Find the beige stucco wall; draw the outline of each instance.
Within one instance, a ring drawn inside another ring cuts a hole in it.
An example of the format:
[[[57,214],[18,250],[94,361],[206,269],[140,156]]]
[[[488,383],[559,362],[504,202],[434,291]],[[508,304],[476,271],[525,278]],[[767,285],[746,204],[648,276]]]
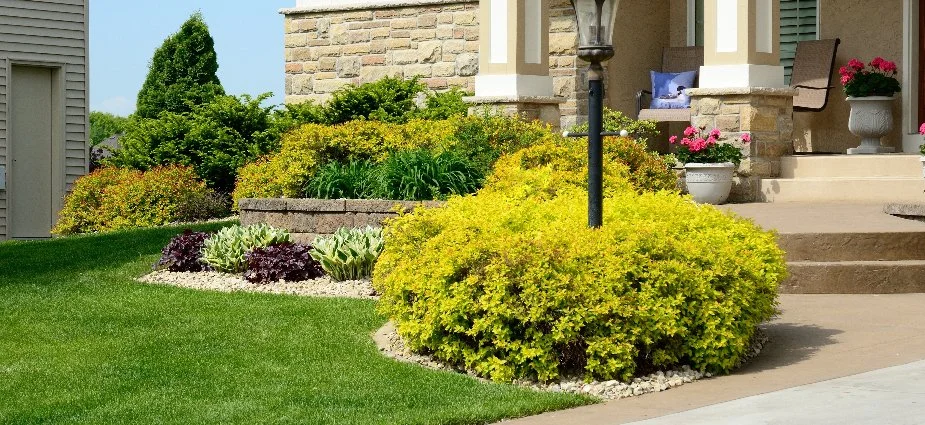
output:
[[[902,24],[903,0],[819,0],[819,21],[820,38],[840,38],[842,42],[839,48],[836,60],[836,73],[831,83],[835,88],[830,92],[829,103],[824,111],[816,113],[794,113],[794,138],[797,151],[808,152],[831,152],[844,153],[846,149],[859,145],[859,139],[846,129],[850,109],[837,75],[837,68],[843,66],[853,57],[868,62],[876,56],[895,61],[901,71],[902,65],[903,30]],[[894,131],[883,139],[882,144],[901,149],[901,130],[899,125],[901,114],[901,100],[896,100],[893,115],[896,123]]]
[[[635,117],[636,110],[635,94],[639,89],[651,89],[650,70],[659,70],[661,66],[663,49],[670,45],[670,35],[666,23],[670,21],[670,8],[667,0],[661,0],[650,2],[638,2],[625,1],[621,3],[615,26],[614,43],[615,56],[608,65],[608,83],[609,103],[611,108],[618,110],[631,117]]]

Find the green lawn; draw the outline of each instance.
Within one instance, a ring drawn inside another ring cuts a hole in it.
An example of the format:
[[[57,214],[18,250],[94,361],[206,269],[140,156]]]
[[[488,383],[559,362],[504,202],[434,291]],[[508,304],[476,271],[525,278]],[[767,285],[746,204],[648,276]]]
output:
[[[369,300],[321,299],[259,294],[226,294],[138,284],[132,279],[147,272],[164,244],[180,229],[163,228],[38,242],[7,242],[0,246],[0,423],[192,423],[405,424],[474,424],[585,404],[591,400],[573,396],[537,393],[505,385],[486,384],[464,377],[391,361],[379,355],[369,335],[385,322]]]

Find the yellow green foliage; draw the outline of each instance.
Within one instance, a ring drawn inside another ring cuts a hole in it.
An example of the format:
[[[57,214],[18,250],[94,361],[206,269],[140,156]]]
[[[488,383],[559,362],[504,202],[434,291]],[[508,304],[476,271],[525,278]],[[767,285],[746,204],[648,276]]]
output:
[[[376,163],[382,162],[393,152],[427,149],[437,154],[452,150],[469,159],[484,173],[488,172],[494,162],[499,156],[555,136],[545,124],[500,116],[486,115],[465,117],[461,116],[442,121],[412,120],[402,125],[376,121],[353,121],[333,126],[307,124],[283,136],[281,151],[240,168],[233,200],[249,197],[298,197],[308,181],[320,166],[331,161],[370,160]]]
[[[161,225],[173,222],[209,218],[226,213],[223,203],[198,177],[191,167],[179,166],[157,167],[146,172],[121,168],[106,167],[78,179],[71,193],[67,197],[57,223],[51,232],[57,234],[67,234],[96,232]]]
[[[757,325],[775,314],[777,287],[786,274],[782,251],[776,246],[774,235],[748,222],[670,191],[639,192],[628,182],[625,165],[609,165],[605,171],[604,227],[595,230],[587,227],[587,200],[583,184],[584,164],[568,146],[544,144],[499,160],[489,184],[474,196],[454,197],[442,208],[419,209],[390,221],[385,231],[385,249],[374,270],[373,285],[382,294],[379,310],[393,321],[412,349],[429,353],[499,382],[525,377],[550,380],[568,372],[583,372],[587,378],[628,380],[640,371],[686,364],[713,373],[731,370],[745,352]]]

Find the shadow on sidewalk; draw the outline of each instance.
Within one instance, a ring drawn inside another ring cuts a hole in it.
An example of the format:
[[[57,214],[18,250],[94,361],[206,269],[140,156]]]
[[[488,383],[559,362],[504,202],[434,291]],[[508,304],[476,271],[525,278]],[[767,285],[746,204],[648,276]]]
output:
[[[749,374],[793,365],[811,358],[821,347],[837,343],[834,336],[845,332],[841,330],[825,328],[813,325],[774,322],[762,325],[762,329],[767,333],[769,340],[758,356],[735,374]]]

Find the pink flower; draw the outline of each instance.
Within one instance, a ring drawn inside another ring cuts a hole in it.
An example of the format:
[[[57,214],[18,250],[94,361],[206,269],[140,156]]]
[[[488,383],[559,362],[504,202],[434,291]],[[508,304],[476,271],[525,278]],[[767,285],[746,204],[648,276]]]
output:
[[[843,75],[841,78],[841,82],[843,85],[847,85],[849,83],[853,80],[853,75]]]
[[[839,68],[839,74],[842,76],[850,75],[854,72],[846,66],[843,66]]]
[[[873,59],[870,63],[871,66],[877,69],[881,68],[881,67],[885,60],[881,57],[878,56]]]
[[[854,69],[854,70],[858,71],[862,70],[865,66],[865,64],[857,59],[851,59],[848,64],[849,67]],[[881,60],[882,62],[882,57]]]
[[[671,144],[675,144],[677,142],[678,136],[671,136],[669,139],[669,143]]]
[[[696,128],[692,126],[688,126],[684,131],[684,135],[687,137],[690,137],[696,134],[697,130]]]
[[[880,65],[880,69],[885,72],[889,72],[888,73],[897,71],[897,67],[895,63],[891,61],[883,61]]]
[[[691,143],[691,139],[687,138],[683,138],[681,141],[681,145],[684,146],[689,146]]]
[[[741,140],[745,143],[750,143],[751,141],[751,137],[750,133],[745,133],[741,136]],[[924,123],[923,125],[925,125]]]
[[[919,133],[923,135],[925,135],[925,123],[922,123],[919,129]]]
[[[715,128],[710,132],[709,136],[712,138],[717,139],[720,137],[721,133],[721,132],[719,129]]]
[[[707,144],[706,140],[702,138],[698,138],[694,140],[693,140],[690,145],[689,147],[692,152],[698,152],[706,148]]]

